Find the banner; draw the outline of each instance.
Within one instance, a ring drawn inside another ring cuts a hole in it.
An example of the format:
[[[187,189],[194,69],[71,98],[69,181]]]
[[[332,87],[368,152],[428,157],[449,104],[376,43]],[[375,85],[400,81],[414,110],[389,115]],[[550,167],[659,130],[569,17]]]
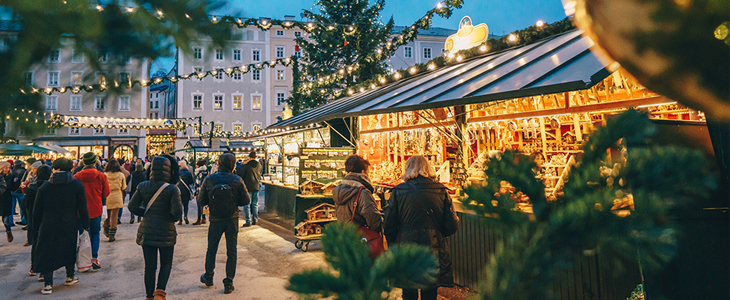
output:
[[[161,129],[176,129],[177,127],[176,120],[166,119],[145,119],[123,118],[95,117],[83,116],[60,116],[63,126],[74,127],[106,128],[119,128],[142,129],[156,128]]]

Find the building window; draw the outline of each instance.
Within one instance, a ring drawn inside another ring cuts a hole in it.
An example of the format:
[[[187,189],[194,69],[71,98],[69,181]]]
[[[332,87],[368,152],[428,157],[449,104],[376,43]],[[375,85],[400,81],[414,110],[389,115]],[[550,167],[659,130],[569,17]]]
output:
[[[150,119],[155,119],[159,118],[159,112],[151,112],[150,115]]]
[[[282,30],[277,30],[276,33],[277,36],[284,36],[284,31]]]
[[[98,95],[96,96],[95,97],[95,111],[105,111],[105,101],[104,96]]]
[[[301,37],[301,32],[299,31],[295,31],[294,34],[295,37]]]
[[[243,40],[243,30],[239,28],[232,28],[231,33],[231,40]]]
[[[29,86],[32,86],[34,82],[34,71],[29,71],[25,73],[25,84]]]
[[[285,80],[285,71],[283,70],[276,70],[276,80],[281,81]]]
[[[254,110],[261,110],[261,95],[252,95],[252,104],[251,109]]]
[[[53,49],[50,51],[49,58],[49,62],[52,63],[60,63],[61,61],[61,50],[59,49]]]
[[[54,136],[57,135],[57,129],[53,128],[49,128],[47,129],[45,134],[50,136]]]
[[[214,76],[215,80],[219,82],[223,81],[223,79],[224,71],[219,68],[216,68],[217,71],[215,75]]]
[[[427,59],[431,59],[432,57],[432,53],[431,48],[424,48],[423,51],[423,57]]]
[[[252,80],[255,81],[260,81],[261,79],[260,70],[256,69],[252,71]]]
[[[232,96],[233,102],[233,109],[236,110],[241,110],[242,108],[242,95],[234,95]]]
[[[203,68],[201,67],[193,67],[193,71],[195,74],[194,76],[198,78],[198,81],[202,81],[203,79]]]
[[[285,97],[285,93],[281,92],[277,92],[276,95],[276,100],[277,106],[281,106],[285,101],[286,95]]]
[[[222,110],[223,108],[223,100],[224,96],[222,95],[214,95],[214,110]]]
[[[74,86],[79,86],[83,85],[83,72],[81,71],[72,71],[71,74],[71,85]]]
[[[100,85],[106,85],[106,74],[102,72],[96,72],[95,77],[96,75],[96,83]]]
[[[150,103],[150,109],[158,109],[159,107],[159,100],[151,100]],[[156,96],[155,98],[157,98]]]
[[[215,49],[215,60],[221,61],[225,59],[224,58],[223,49]]]
[[[242,75],[241,71],[237,70],[235,71],[233,71],[232,76],[231,74],[233,80],[236,81],[241,81],[242,79]]]
[[[409,58],[413,57],[412,56],[412,47],[404,47],[404,57]]]
[[[47,96],[46,97],[46,111],[56,111],[57,109],[58,99],[58,95],[49,95]]]
[[[193,95],[193,109],[196,110],[202,110],[203,104],[203,95],[201,94],[195,94],[197,95]]]
[[[69,127],[69,131],[68,135],[80,135],[80,128],[78,127]]]
[[[82,109],[82,96],[80,95],[71,95],[70,98],[70,111],[81,111]]]
[[[77,51],[78,50],[73,50],[72,63],[83,63],[84,61],[84,57],[83,52]]]
[[[242,133],[242,125],[240,124],[233,124],[233,133],[239,135]]]
[[[129,129],[125,129],[127,128],[123,129],[118,129],[118,131],[117,135],[129,135]]]
[[[252,50],[252,61],[256,62],[260,61],[260,50]]]
[[[94,130],[93,134],[96,135],[105,135],[105,129],[103,128],[95,128],[92,130]]]
[[[241,49],[233,49],[232,53],[233,61],[242,61],[241,52],[242,54]]]
[[[52,87],[58,87],[59,85],[60,75],[60,71],[49,71],[48,74],[48,79],[47,86]]]
[[[194,47],[193,52],[194,50],[194,59],[198,60],[202,60],[203,54],[203,49],[200,47]]]
[[[108,60],[108,54],[106,53],[102,53],[104,54],[99,54],[99,62],[102,63],[106,63]]]
[[[119,105],[118,110],[121,111],[130,111],[130,96],[128,95],[123,95],[118,97]]]
[[[284,58],[285,52],[285,47],[281,46],[277,46],[276,49],[276,58]]]
[[[130,73],[128,72],[119,72],[119,84],[127,85],[131,85],[130,77]]]
[[[253,123],[252,126],[252,132],[254,132],[255,133],[260,131],[262,126],[260,123]]]
[[[223,125],[221,124],[215,124],[214,131],[217,132],[222,132],[223,130]]]
[[[297,45],[295,45],[293,50],[294,50],[293,52],[295,57],[301,57],[301,51],[299,46]]]

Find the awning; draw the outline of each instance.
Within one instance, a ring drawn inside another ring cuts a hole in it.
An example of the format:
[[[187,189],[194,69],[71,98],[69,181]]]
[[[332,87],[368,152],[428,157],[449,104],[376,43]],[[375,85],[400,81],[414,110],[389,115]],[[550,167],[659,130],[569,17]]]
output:
[[[51,151],[54,151],[60,154],[64,154],[70,152],[66,150],[66,149],[59,146],[49,144],[47,145],[37,145],[37,146],[48,149]]]
[[[197,151],[211,151],[210,143],[208,139],[199,140],[197,139],[192,139],[188,141],[187,141],[185,145],[185,149],[194,149]],[[228,148],[225,142],[218,140],[219,144],[220,150],[214,150],[217,151],[224,152],[228,151]]]
[[[531,96],[587,89],[598,83],[612,73],[608,69],[611,61],[596,54],[589,49],[595,44],[579,30],[574,30],[535,43],[469,60],[463,63],[435,70],[401,81],[329,103],[299,115],[272,125],[268,128],[277,129],[320,122],[337,118],[445,107],[456,105],[475,104]]]

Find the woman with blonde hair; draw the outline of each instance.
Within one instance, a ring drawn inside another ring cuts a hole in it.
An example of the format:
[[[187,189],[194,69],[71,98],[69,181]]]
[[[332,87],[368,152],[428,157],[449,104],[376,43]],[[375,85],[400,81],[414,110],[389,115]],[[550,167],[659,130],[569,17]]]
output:
[[[104,234],[109,238],[109,242],[113,242],[116,240],[115,236],[117,231],[118,219],[118,211],[124,207],[124,199],[123,192],[126,188],[126,178],[121,169],[119,162],[113,159],[106,164],[104,173],[108,179],[110,193],[107,199],[108,218],[104,221]]]
[[[458,227],[458,220],[446,187],[434,179],[436,175],[434,170],[424,156],[412,156],[406,163],[406,168],[402,177],[405,182],[395,187],[392,191],[388,206],[386,207],[385,218],[383,227],[386,238],[390,245],[405,244],[411,243],[430,247],[437,256],[439,268],[437,275],[438,281],[431,286],[421,287],[421,300],[437,299],[437,287],[442,286],[453,286],[453,278],[450,255],[445,238],[455,233]],[[419,290],[414,287],[403,287],[403,300],[419,299]]]

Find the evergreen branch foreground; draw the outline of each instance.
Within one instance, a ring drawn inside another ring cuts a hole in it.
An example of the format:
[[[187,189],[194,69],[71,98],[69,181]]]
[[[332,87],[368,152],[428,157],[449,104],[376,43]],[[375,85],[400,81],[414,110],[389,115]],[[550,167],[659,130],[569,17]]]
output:
[[[322,244],[325,257],[332,269],[309,270],[290,276],[288,289],[298,293],[308,299],[315,299],[332,296],[336,299],[371,300],[381,300],[387,298],[393,287],[416,287],[429,284],[435,281],[437,266],[435,256],[430,248],[417,245],[397,245],[392,247],[382,255],[374,259],[369,258],[370,251],[361,234],[357,233],[355,226],[351,224],[331,223],[323,231]]]
[[[643,269],[655,270],[670,260],[675,253],[677,235],[681,234],[673,223],[673,214],[682,214],[684,209],[701,206],[715,188],[715,179],[709,161],[701,152],[682,148],[651,145],[651,138],[656,131],[645,113],[631,109],[609,120],[606,126],[593,133],[584,146],[584,155],[578,164],[573,167],[562,196],[551,202],[546,201],[543,182],[534,178],[534,162],[516,158],[514,153],[507,152],[500,160],[491,160],[486,171],[488,182],[484,187],[472,187],[465,190],[469,196],[466,205],[478,214],[488,216],[481,220],[497,227],[503,238],[485,270],[479,289],[481,299],[550,299],[558,297],[551,292],[562,272],[578,263],[582,256],[599,256],[604,273],[619,277],[631,265],[639,264]],[[533,205],[534,214],[530,215],[514,210],[514,202],[510,199],[511,193],[521,193],[529,197]],[[632,197],[634,206],[629,215],[619,213],[623,201]],[[505,182],[516,188],[511,192],[499,191]],[[612,150],[613,156],[609,159],[607,150]]]

